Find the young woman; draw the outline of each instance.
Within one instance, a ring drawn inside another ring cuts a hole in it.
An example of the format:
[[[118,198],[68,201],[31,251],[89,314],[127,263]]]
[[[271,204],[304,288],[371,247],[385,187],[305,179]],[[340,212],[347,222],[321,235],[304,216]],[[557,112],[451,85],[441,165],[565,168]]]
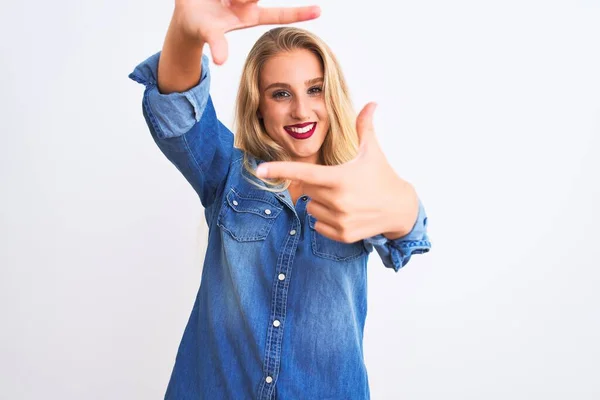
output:
[[[210,79],[208,58],[202,55],[204,45],[209,44],[214,62],[221,65],[227,58],[226,31],[263,24],[285,24],[319,17],[318,7],[271,9],[260,9],[254,1],[178,0],[162,51],[138,65],[129,77],[145,85],[142,110],[151,133],[159,148],[181,172],[198,194],[205,211],[209,235],[200,288],[177,354],[165,399],[369,399],[368,379],[363,358],[363,331],[367,307],[367,258],[374,248],[386,266],[398,271],[413,255],[430,251],[425,212],[412,186],[395,174],[378,145],[371,121],[374,104],[368,104],[356,119],[342,72],[331,50],[317,36],[299,28],[279,27],[266,32],[253,47],[246,60],[237,97],[235,135],[218,120],[209,92]]]

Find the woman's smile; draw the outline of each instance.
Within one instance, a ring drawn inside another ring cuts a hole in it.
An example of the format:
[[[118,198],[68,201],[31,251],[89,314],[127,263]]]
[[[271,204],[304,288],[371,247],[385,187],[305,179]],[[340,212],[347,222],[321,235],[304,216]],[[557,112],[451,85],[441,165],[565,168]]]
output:
[[[284,128],[288,134],[296,139],[300,139],[301,140],[310,138],[314,132],[316,128],[317,124],[316,122],[311,122],[307,123],[299,124],[284,126]]]

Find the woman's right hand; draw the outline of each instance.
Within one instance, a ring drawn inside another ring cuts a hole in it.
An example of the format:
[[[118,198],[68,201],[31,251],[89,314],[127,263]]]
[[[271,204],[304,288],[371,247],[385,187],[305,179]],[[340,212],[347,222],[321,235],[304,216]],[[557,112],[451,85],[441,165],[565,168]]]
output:
[[[258,0],[176,0],[174,16],[174,20],[186,37],[192,40],[208,44],[215,64],[222,64],[226,61],[228,54],[228,48],[225,33],[235,30],[259,25],[286,24],[314,19],[321,15],[319,6],[299,7],[265,8],[257,6]]]

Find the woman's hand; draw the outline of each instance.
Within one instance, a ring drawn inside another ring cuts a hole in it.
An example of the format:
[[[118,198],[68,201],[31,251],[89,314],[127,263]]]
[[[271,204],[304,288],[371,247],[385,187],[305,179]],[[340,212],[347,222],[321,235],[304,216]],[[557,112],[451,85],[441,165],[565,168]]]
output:
[[[372,122],[375,103],[368,103],[357,117],[357,125],[360,147],[357,157],[348,163],[335,166],[326,166],[295,162],[270,162],[261,164],[256,172],[262,178],[284,178],[299,182],[303,189],[303,193],[312,197],[306,210],[318,220],[314,228],[325,236],[338,241],[350,243],[383,233],[388,239],[396,239],[410,233],[418,215],[418,198],[412,185],[398,177],[388,163],[377,141]]]
[[[174,18],[177,24],[187,38],[209,45],[213,61],[217,64],[222,64],[226,61],[228,54],[228,48],[225,33],[231,31],[259,25],[288,24],[317,18],[320,14],[319,6],[301,7],[264,8],[257,5],[258,0],[176,0]]]

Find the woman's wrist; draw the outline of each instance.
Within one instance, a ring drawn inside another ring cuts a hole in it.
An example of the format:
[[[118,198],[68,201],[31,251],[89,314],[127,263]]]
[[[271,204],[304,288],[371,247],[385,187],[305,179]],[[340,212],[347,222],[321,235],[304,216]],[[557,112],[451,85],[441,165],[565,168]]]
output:
[[[197,47],[202,46],[207,42],[199,34],[199,29],[196,27],[191,29],[187,20],[186,22],[186,15],[194,11],[189,6],[190,0],[180,0],[184,3],[176,6],[172,16],[169,28],[170,33],[177,39],[177,41],[190,46],[191,47]]]
[[[180,7],[185,6],[193,2],[195,0],[175,0],[175,8],[176,8]]]

